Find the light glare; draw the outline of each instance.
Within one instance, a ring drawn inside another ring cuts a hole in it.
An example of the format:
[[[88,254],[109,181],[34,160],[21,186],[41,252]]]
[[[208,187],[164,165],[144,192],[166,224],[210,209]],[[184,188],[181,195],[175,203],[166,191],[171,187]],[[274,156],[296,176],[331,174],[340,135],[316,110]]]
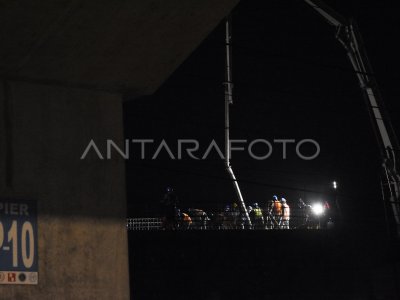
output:
[[[321,203],[317,203],[313,205],[312,206],[312,210],[315,215],[320,215],[324,213],[324,208],[322,204]]]

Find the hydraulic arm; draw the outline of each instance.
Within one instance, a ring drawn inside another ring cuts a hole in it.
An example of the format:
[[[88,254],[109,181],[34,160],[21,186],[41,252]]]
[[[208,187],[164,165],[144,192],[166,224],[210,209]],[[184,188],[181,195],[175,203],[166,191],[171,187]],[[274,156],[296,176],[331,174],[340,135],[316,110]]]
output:
[[[383,172],[385,180],[384,186],[385,190],[385,194],[389,196],[390,205],[392,209],[398,237],[400,237],[400,217],[399,213],[400,191],[400,177],[397,166],[398,166],[397,158],[400,150],[397,138],[385,108],[383,100],[379,92],[378,86],[376,81],[365,50],[362,41],[356,22],[353,20],[348,20],[337,13],[321,1],[317,0],[305,0],[305,2],[311,6],[321,15],[325,18],[327,22],[336,28],[336,39],[342,44],[346,51],[359,82],[363,93],[380,150],[382,161]]]

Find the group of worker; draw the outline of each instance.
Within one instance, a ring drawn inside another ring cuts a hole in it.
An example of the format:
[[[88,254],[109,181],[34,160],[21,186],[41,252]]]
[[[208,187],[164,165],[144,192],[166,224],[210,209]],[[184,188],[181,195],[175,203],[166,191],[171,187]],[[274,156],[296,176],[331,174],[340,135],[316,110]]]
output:
[[[252,205],[254,206],[248,206],[247,210],[249,215],[252,222],[252,227],[255,229],[289,229],[290,215],[290,208],[285,198],[282,197],[280,200],[275,194],[271,200],[267,201],[265,209],[261,209],[257,202]]]
[[[178,198],[174,191],[172,187],[168,187],[164,196],[160,202],[163,209],[163,223],[163,229],[169,230],[186,229],[194,228],[195,229],[207,229],[207,225],[210,219],[204,211],[200,209],[189,208],[187,212],[182,212],[178,205]]]
[[[176,195],[172,188],[168,188],[161,202],[163,209],[163,229],[206,229],[210,228],[219,229],[290,229],[290,208],[285,198],[280,199],[275,195],[266,203],[266,207],[263,209],[256,203],[247,207],[247,213],[240,209],[235,201],[232,205],[226,205],[223,211],[218,213],[207,213],[200,209],[189,208],[185,213],[178,208],[178,200]],[[247,221],[249,216],[251,223]]]

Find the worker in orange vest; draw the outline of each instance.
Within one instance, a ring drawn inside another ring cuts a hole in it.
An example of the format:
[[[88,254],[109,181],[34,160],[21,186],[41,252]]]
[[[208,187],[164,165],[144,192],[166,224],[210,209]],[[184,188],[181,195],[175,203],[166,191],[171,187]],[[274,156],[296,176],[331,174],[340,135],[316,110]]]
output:
[[[192,223],[191,217],[188,214],[183,212],[182,214],[181,212],[181,221],[182,223],[181,228],[184,229],[189,229]]]
[[[279,228],[281,224],[282,218],[282,204],[276,196],[276,198],[274,197],[273,201],[273,205],[272,214],[275,221],[274,224],[275,224],[274,228]]]

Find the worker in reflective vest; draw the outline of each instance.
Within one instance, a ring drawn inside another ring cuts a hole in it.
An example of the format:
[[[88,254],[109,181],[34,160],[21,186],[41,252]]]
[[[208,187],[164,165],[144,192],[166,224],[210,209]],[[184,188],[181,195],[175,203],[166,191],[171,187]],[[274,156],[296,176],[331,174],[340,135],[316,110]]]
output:
[[[289,229],[290,213],[290,208],[285,198],[283,198],[281,199],[282,207],[282,221],[281,228],[284,229]]]
[[[258,204],[259,203],[254,203],[253,205],[254,221],[253,219],[254,224],[254,228],[257,229],[264,229],[264,219],[262,211]]]
[[[281,203],[278,198],[274,199],[273,208],[272,212],[274,220],[275,220],[274,224],[275,224],[274,228],[280,228],[281,223],[282,219],[282,203]]]

